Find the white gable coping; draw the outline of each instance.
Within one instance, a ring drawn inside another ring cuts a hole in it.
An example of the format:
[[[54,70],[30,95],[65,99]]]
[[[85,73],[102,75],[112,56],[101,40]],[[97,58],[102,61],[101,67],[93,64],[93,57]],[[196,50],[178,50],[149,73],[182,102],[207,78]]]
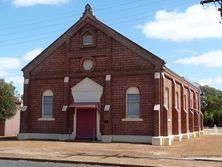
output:
[[[100,99],[102,95],[103,91],[103,87],[91,79],[87,77],[81,81],[71,88],[72,92],[72,95],[74,99],[74,102],[100,102]]]
[[[24,81],[24,84],[27,84],[25,85],[29,84],[29,79],[27,77]]]
[[[68,106],[67,105],[63,105],[62,110],[62,111],[66,112],[64,111],[67,111]]]
[[[154,75],[154,79],[160,79],[160,72],[155,72]]]
[[[111,81],[111,75],[106,75],[106,81]]]
[[[64,77],[64,83],[68,83],[69,81],[69,77]]]
[[[104,110],[105,111],[110,111],[110,105],[105,105]]]

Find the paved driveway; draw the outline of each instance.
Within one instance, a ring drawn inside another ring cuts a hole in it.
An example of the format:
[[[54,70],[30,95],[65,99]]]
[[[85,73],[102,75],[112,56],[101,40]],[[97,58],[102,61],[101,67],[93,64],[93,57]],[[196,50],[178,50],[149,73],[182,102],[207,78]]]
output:
[[[35,141],[0,141],[0,157],[26,158],[29,159],[43,159],[60,161],[63,160],[63,161],[82,162],[107,163],[139,165],[162,166],[166,167],[169,166],[175,166],[179,167],[183,166],[190,167],[196,166],[194,167],[221,167],[222,165],[222,135],[209,135],[196,138],[189,140],[185,140],[181,142],[174,142],[172,146],[166,147],[154,146],[146,144],[138,144],[116,143],[93,143],[71,142]],[[208,158],[212,159],[215,158],[221,161],[216,162],[210,161],[195,161],[194,158]]]

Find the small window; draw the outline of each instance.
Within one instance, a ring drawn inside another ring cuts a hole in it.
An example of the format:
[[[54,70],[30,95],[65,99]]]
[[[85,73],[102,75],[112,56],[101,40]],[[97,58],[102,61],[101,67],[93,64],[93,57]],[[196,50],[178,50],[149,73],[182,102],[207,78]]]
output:
[[[127,89],[126,96],[127,104],[126,102],[127,114],[127,118],[139,118],[140,104],[140,96],[138,88],[134,87],[131,87]]]
[[[169,109],[169,88],[165,88],[164,97],[164,104],[167,109]]]
[[[47,90],[43,93],[42,100],[42,117],[45,118],[52,118],[53,116],[53,92],[51,90]]]
[[[187,95],[184,95],[184,108],[187,112],[187,107],[188,109],[187,104]]]
[[[193,109],[193,101],[194,100],[190,99],[190,108]]]
[[[90,34],[85,34],[83,37],[83,44],[84,46],[93,45],[93,36]]]
[[[180,101],[179,94],[180,93],[176,92],[175,101],[175,106],[178,110],[179,108],[179,104],[180,106],[179,101]]]
[[[92,70],[93,66],[93,61],[90,59],[86,59],[83,63],[83,68],[85,71],[89,71]]]

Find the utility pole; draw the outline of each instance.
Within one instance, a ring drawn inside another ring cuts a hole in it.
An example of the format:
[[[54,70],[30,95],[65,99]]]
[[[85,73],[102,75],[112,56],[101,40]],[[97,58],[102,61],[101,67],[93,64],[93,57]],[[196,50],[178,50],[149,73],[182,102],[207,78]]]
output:
[[[220,11],[221,18],[222,20],[222,0],[201,0],[200,4],[203,5],[209,3],[217,3],[221,6],[218,8],[219,13]]]

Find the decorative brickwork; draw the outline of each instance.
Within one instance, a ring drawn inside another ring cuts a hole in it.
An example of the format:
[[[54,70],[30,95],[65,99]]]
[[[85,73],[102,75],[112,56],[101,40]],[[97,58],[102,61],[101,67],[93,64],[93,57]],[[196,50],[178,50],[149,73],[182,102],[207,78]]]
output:
[[[122,136],[141,136],[141,141],[148,141],[145,136],[164,136],[175,135],[195,130],[199,130],[201,125],[202,120],[201,113],[194,118],[191,113],[193,113],[192,109],[197,109],[196,113],[200,113],[200,106],[197,102],[200,97],[198,88],[165,67],[164,61],[107,26],[94,17],[91,6],[86,6],[86,10],[80,20],[29,64],[23,68],[24,76],[29,79],[29,84],[25,85],[24,94],[24,105],[28,106],[27,111],[22,113],[21,126],[21,133],[35,133],[39,134],[43,133],[50,134],[71,134],[75,135],[76,118],[74,113],[79,112],[73,108],[68,107],[67,111],[61,111],[64,105],[69,106],[76,101],[72,95],[71,88],[87,77],[103,87],[103,93],[99,105],[97,116],[97,124],[99,124],[101,134],[105,138],[110,141],[113,136],[118,135],[115,140],[119,138],[124,139]],[[138,87],[140,94],[140,108],[139,119],[129,120],[126,119],[126,90],[130,87]],[[42,108],[42,93],[48,89],[52,90],[54,96],[53,113],[54,120],[41,120]],[[89,31],[93,38],[93,45],[87,46],[82,46],[82,36]],[[89,58],[94,61],[92,70],[87,71],[83,70],[83,61]],[[164,107],[164,94],[165,88],[169,88],[169,108]],[[184,95],[188,95],[187,107],[186,112],[184,108]],[[175,94],[177,92],[179,97],[178,108],[175,107]],[[105,105],[110,105],[109,111],[104,111]],[[69,77],[69,82],[64,83],[64,77]],[[109,80],[105,80],[107,75],[111,76]],[[195,120],[195,125],[200,127],[193,129]],[[154,106],[158,106],[158,110],[154,110]],[[88,92],[89,97],[91,92]]]

